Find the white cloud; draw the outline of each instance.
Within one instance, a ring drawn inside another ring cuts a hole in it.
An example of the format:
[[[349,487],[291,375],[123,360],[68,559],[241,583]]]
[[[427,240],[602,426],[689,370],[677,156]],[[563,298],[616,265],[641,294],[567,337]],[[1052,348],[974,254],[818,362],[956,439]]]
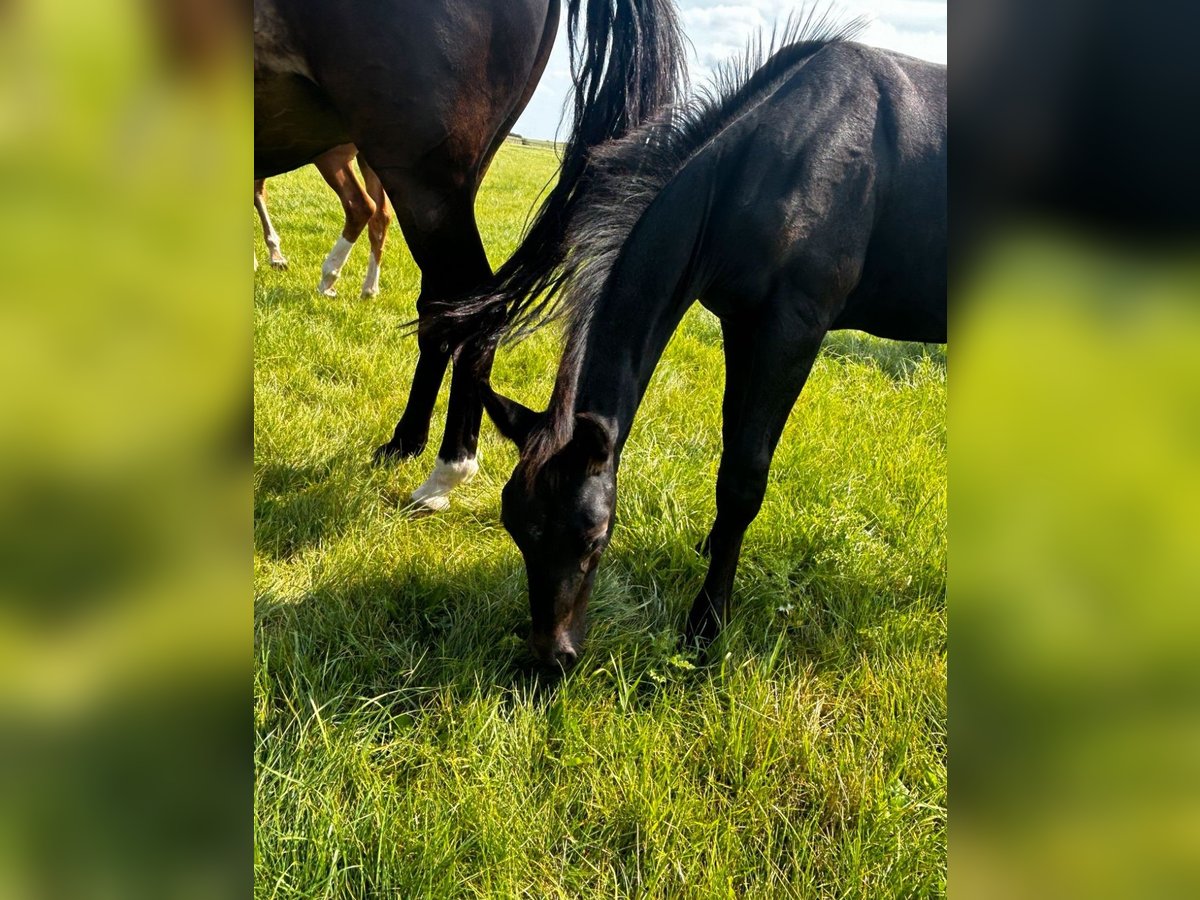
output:
[[[688,60],[693,82],[702,83],[716,65],[742,50],[752,34],[805,9],[805,4],[783,0],[751,0],[739,3],[720,2],[716,0],[678,0],[685,32],[691,44]],[[833,12],[840,18],[849,19],[862,15],[870,19],[870,24],[859,39],[863,42],[938,62],[946,62],[946,0],[838,0]],[[561,30],[546,73],[515,129],[517,133],[540,138],[553,137],[570,87],[565,32]]]

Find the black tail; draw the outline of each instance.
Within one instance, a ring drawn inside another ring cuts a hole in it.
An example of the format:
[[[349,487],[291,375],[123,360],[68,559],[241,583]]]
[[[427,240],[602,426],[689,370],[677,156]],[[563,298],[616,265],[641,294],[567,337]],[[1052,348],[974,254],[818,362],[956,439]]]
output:
[[[496,337],[514,320],[537,321],[540,307],[561,281],[560,267],[566,252],[564,237],[569,220],[589,186],[589,152],[596,146],[623,135],[681,97],[685,80],[684,41],[673,0],[586,0],[586,17],[581,30],[580,13],[585,0],[568,0],[568,26],[574,94],[574,124],[564,150],[557,183],[545,199],[519,247],[497,273],[487,294],[454,303],[440,312],[441,325],[461,343],[465,338]]]

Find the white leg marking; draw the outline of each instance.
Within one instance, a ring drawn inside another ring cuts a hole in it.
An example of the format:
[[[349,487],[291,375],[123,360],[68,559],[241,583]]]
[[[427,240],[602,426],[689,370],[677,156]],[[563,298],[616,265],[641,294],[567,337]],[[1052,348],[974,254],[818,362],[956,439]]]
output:
[[[378,293],[379,287],[380,266],[373,252],[369,258],[367,273],[363,283],[361,294],[363,298],[375,297]]]
[[[321,294],[330,297],[336,296],[333,286],[339,277],[342,266],[344,265],[353,246],[351,242],[346,240],[343,236],[339,236],[333,247],[325,259],[322,268],[322,277],[318,289]]]
[[[411,496],[413,502],[431,511],[442,511],[450,506],[449,495],[454,488],[471,480],[479,469],[478,456],[454,462],[448,462],[438,459],[432,472],[425,482],[416,489]]]

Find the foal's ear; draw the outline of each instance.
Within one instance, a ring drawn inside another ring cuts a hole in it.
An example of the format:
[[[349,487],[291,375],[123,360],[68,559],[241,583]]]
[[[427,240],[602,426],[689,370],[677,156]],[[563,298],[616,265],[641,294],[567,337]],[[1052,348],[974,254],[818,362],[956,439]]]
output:
[[[489,385],[483,384],[480,388],[481,397],[485,409],[500,433],[522,449],[530,433],[541,419],[542,415],[517,402],[495,393]]]
[[[578,413],[575,418],[574,429],[570,445],[574,451],[584,458],[589,474],[595,474],[611,462],[614,453],[616,433],[609,419],[592,413]]]

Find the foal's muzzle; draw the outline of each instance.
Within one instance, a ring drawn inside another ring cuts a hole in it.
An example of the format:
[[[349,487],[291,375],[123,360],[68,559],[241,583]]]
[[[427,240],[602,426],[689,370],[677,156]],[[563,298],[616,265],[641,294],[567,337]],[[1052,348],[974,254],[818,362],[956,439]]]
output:
[[[532,634],[529,639],[529,648],[543,665],[565,671],[574,666],[578,659],[579,653],[578,647],[569,634],[565,629],[553,635],[544,635]]]

